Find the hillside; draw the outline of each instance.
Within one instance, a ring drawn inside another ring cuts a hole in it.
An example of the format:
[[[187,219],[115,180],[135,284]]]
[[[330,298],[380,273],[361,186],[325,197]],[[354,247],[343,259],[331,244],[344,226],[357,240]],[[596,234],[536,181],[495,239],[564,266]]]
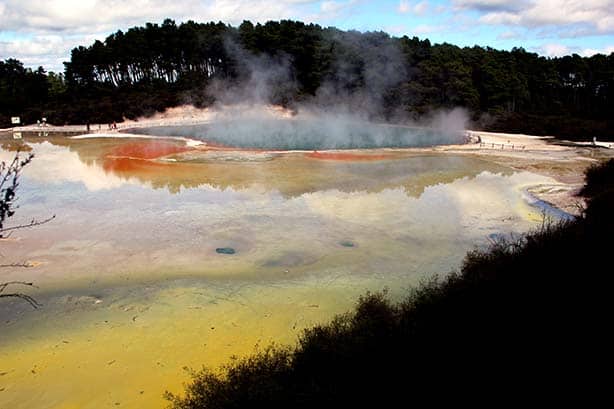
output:
[[[450,44],[433,44],[427,39],[391,36],[383,32],[356,32],[286,20],[254,25],[246,20],[238,28],[221,23],[199,23],[191,21],[177,25],[171,20],[114,33],[104,40],[75,48],[67,59],[64,73],[45,73],[43,69],[31,70],[13,58],[0,63],[0,127],[10,126],[10,116],[21,116],[24,122],[31,123],[44,116],[52,123],[105,123],[152,114],[172,106],[191,104],[201,107],[216,103],[273,103],[295,108],[305,105],[324,107],[339,106],[373,119],[401,122],[418,118],[439,109],[464,107],[471,113],[474,129],[554,135],[567,138],[590,140],[594,135],[604,140],[613,138],[611,110],[614,105],[614,54],[585,57],[574,55],[557,58],[546,58],[517,47],[508,52],[478,46],[461,48]]]

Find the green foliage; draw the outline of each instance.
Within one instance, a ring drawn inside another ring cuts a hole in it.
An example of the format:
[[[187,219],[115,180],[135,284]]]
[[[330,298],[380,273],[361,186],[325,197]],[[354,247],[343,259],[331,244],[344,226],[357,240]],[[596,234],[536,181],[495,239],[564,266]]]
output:
[[[57,74],[53,72],[49,72],[47,76],[49,95],[51,99],[56,99],[60,97],[65,93],[67,89],[63,74],[61,73]]]
[[[331,323],[306,329],[293,349],[271,347],[262,353],[235,361],[218,373],[205,370],[195,374],[183,397],[168,394],[171,409],[263,407],[276,408],[352,407],[389,407],[427,401],[431,405],[454,398],[455,403],[468,402],[492,405],[502,399],[506,402],[552,401],[578,393],[587,382],[599,392],[602,385],[592,368],[600,365],[609,348],[606,335],[612,306],[607,283],[611,268],[609,257],[613,222],[614,194],[608,194],[590,202],[586,217],[559,224],[544,223],[541,229],[525,236],[495,241],[488,250],[475,250],[468,253],[459,271],[423,283],[398,304],[391,303],[385,293],[368,294],[360,299],[354,311],[337,317]],[[612,161],[588,172],[587,183],[612,186]]]
[[[487,129],[558,135],[568,138],[612,138],[611,110],[614,105],[614,54],[583,57],[575,55],[549,59],[519,48],[507,51],[475,46],[462,48],[447,43],[434,45],[427,40],[390,37],[387,33],[346,31],[288,20],[272,21],[260,25],[245,21],[237,28],[220,23],[198,23],[190,21],[178,25],[168,18],[161,24],[148,24],[111,34],[104,40],[73,48],[63,76],[25,69],[20,62],[10,59],[0,63],[0,126],[7,125],[11,115],[20,115],[27,121],[36,120],[43,112],[52,123],[109,121],[149,114],[179,103],[192,102],[200,106],[211,104],[214,98],[206,91],[214,80],[230,81],[237,86],[250,79],[247,55],[268,57],[272,61],[288,61],[289,84],[277,84],[270,96],[271,102],[289,105],[320,95],[319,104],[333,104],[339,96],[366,100],[372,106],[380,106],[378,114],[384,118],[393,118],[400,113],[416,117],[435,109],[461,106],[469,109],[476,120],[486,113],[495,121],[480,123]]]

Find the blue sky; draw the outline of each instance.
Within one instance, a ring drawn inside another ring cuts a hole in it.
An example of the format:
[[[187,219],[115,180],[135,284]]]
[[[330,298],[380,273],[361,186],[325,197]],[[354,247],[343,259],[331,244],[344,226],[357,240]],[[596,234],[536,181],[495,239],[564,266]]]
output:
[[[236,25],[245,19],[257,22],[282,19],[292,19],[359,31],[382,30],[396,36],[406,35],[429,39],[434,43],[446,42],[462,46],[482,45],[500,49],[510,49],[516,46],[547,56],[555,56],[576,53],[583,55],[614,52],[614,0],[380,0],[340,0],[332,1],[296,0],[152,0],[1,0],[0,5],[0,59],[17,58],[32,68],[41,65],[48,70],[63,71],[62,62],[68,60],[72,48],[78,45],[89,45],[96,39],[102,40],[112,32],[148,22],[161,22],[166,16],[181,22],[190,19],[197,21],[222,21]]]

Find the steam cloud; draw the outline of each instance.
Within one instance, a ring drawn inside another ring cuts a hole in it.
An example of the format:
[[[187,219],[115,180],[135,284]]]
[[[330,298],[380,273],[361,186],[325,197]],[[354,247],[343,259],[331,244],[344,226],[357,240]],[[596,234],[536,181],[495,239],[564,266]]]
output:
[[[265,54],[255,55],[230,40],[226,40],[226,49],[239,64],[239,81],[220,81],[212,83],[207,91],[216,98],[215,116],[211,123],[193,126],[148,128],[140,130],[150,134],[194,137],[238,147],[273,149],[333,149],[426,146],[463,142],[468,116],[464,109],[435,112],[417,122],[409,120],[401,114],[396,115],[394,122],[402,125],[384,124],[383,103],[387,90],[399,84],[406,76],[402,51],[387,40],[382,47],[362,46],[361,42],[386,34],[370,33],[371,37],[349,32],[335,32],[333,38],[349,56],[360,55],[363,62],[361,72],[356,74],[343,55],[337,58],[331,68],[333,74],[322,84],[313,97],[294,106],[291,118],[284,118],[268,104],[279,96],[298,89],[298,84],[292,74],[291,58],[286,55],[270,56]]]
[[[278,113],[261,106],[232,105],[218,111],[216,118],[209,124],[176,127],[172,126],[140,129],[141,132],[157,135],[169,135],[200,138],[221,144],[245,148],[254,148],[288,150],[308,150],[428,146],[462,142],[463,134],[459,129],[466,117],[464,111],[458,109],[447,113],[438,113],[424,126],[393,125],[368,121],[358,115],[347,113],[330,113],[302,110],[293,118],[280,118]]]

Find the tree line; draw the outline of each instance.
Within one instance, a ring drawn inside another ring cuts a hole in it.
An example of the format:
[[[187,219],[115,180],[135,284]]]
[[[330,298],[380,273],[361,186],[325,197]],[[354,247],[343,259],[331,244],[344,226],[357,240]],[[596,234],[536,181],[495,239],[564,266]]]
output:
[[[245,21],[237,27],[219,23],[200,23],[189,21],[178,25],[168,18],[161,24],[148,24],[112,34],[103,41],[74,48],[62,74],[26,69],[18,60],[10,59],[0,63],[0,126],[7,126],[11,115],[20,115],[29,122],[44,114],[51,123],[109,122],[151,114],[167,107],[185,103],[206,107],[216,100],[215,83],[219,81],[237,86],[249,82],[252,59],[260,58],[273,63],[285,64],[286,76],[273,83],[267,101],[291,107],[302,102],[315,100],[320,104],[334,103],[333,95],[371,99],[381,119],[417,117],[438,108],[466,107],[472,114],[476,127],[497,130],[547,133],[568,137],[612,137],[612,108],[614,104],[614,54],[582,57],[577,54],[550,59],[517,47],[507,51],[478,46],[461,48],[447,43],[432,45],[428,39],[391,36],[383,32],[356,32],[286,20],[255,24]]]

